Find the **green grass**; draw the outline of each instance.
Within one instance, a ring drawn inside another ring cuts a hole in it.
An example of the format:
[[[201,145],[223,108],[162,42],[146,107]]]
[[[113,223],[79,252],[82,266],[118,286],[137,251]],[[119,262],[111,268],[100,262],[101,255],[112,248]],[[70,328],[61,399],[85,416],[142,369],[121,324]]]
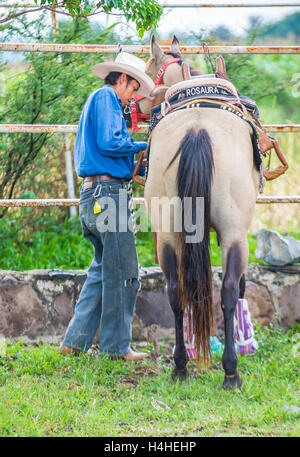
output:
[[[219,354],[214,356],[212,370],[197,373],[193,362],[189,362],[190,382],[181,383],[172,381],[171,376],[172,364],[166,344],[163,355],[157,360],[147,359],[134,364],[126,361],[112,361],[106,357],[83,354],[79,356],[61,356],[57,347],[46,344],[27,346],[19,342],[8,344],[5,356],[0,357],[0,436],[182,436],[299,436],[299,405],[299,359],[293,350],[300,336],[300,325],[286,332],[272,328],[256,328],[256,337],[259,343],[259,349],[254,356],[239,357],[239,371],[244,383],[244,391],[225,391],[221,388],[224,375]]]
[[[84,239],[82,235],[80,221],[78,217],[58,219],[54,209],[45,208],[42,213],[37,209],[33,210],[28,208],[14,210],[16,214],[0,219],[0,269],[19,271],[37,269],[87,269],[93,257],[93,248],[90,242]],[[140,265],[146,267],[154,265],[155,261],[153,238],[150,223],[148,232],[137,232],[137,250]],[[221,266],[221,248],[217,245],[216,234],[211,232],[211,259],[212,265]],[[249,248],[249,263],[264,263],[256,260],[254,253],[256,246],[256,235],[248,234]],[[289,234],[300,240],[300,232]],[[32,221],[30,218],[32,213]]]

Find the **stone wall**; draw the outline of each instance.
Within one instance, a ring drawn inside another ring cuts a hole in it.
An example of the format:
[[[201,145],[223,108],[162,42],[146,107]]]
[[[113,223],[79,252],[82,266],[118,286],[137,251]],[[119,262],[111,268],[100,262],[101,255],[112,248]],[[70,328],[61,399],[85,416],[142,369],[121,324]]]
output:
[[[10,338],[37,341],[57,342],[61,341],[69,321],[73,314],[73,308],[76,302],[83,284],[86,278],[86,271],[33,270],[21,272],[0,270],[0,334]],[[293,325],[300,320],[300,266],[282,268],[253,265],[249,265],[246,275],[246,292],[245,296],[248,300],[252,319],[259,321],[263,325],[267,325],[274,321],[285,327]],[[174,317],[167,298],[166,289],[166,282],[159,267],[153,267],[140,270],[142,286],[137,299],[135,316],[133,324],[133,337],[137,340],[146,338],[147,328],[154,323],[159,325],[158,337],[174,337]],[[222,279],[222,270],[218,267],[213,267],[213,278],[216,328],[218,337],[223,338],[223,317],[220,300],[220,290]]]

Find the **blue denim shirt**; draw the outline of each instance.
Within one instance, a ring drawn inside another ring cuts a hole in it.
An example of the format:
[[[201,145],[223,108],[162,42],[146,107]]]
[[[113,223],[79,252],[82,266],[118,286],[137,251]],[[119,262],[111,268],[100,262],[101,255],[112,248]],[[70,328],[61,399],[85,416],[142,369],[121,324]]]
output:
[[[132,177],[134,166],[134,153],[146,148],[147,142],[136,142],[130,138],[124,117],[122,111],[122,103],[115,90],[107,84],[90,95],[84,106],[79,122],[75,146],[74,155],[75,168],[78,176],[83,177],[95,175],[107,174],[128,180]]]

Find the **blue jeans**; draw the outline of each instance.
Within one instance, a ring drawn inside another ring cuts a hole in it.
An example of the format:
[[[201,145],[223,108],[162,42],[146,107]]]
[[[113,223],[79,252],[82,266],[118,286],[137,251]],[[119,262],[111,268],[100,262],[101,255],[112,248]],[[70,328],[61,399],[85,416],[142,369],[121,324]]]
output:
[[[96,333],[99,327],[99,351],[112,356],[120,356],[125,355],[129,352],[131,339],[131,327],[136,299],[140,284],[138,277],[138,264],[134,234],[127,226],[132,223],[129,207],[126,186],[120,182],[111,180],[100,183],[94,182],[92,188],[84,190],[81,185],[79,213],[84,237],[92,243],[94,248],[94,258],[88,270],[86,279],[75,307],[74,315],[69,324],[64,340],[62,345],[81,350],[88,350],[92,344]],[[95,198],[92,196],[97,186],[97,200],[101,208],[101,212],[94,213]]]

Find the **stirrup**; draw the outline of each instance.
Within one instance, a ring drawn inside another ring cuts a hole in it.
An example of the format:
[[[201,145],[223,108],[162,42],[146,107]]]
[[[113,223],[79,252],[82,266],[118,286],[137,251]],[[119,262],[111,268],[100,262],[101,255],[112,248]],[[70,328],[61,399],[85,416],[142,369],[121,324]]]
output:
[[[266,169],[263,163],[263,173],[266,180],[273,180],[277,178],[286,172],[288,168],[288,164],[286,159],[283,153],[280,148],[277,140],[272,137],[267,135],[265,131],[261,130],[259,132],[259,144],[260,150],[262,155],[265,155],[269,150],[269,156],[273,148],[274,148],[277,156],[282,164],[275,169],[270,171]]]
[[[146,183],[146,178],[143,177],[139,175],[136,175],[132,177],[132,180],[137,183],[143,186],[144,187]]]

